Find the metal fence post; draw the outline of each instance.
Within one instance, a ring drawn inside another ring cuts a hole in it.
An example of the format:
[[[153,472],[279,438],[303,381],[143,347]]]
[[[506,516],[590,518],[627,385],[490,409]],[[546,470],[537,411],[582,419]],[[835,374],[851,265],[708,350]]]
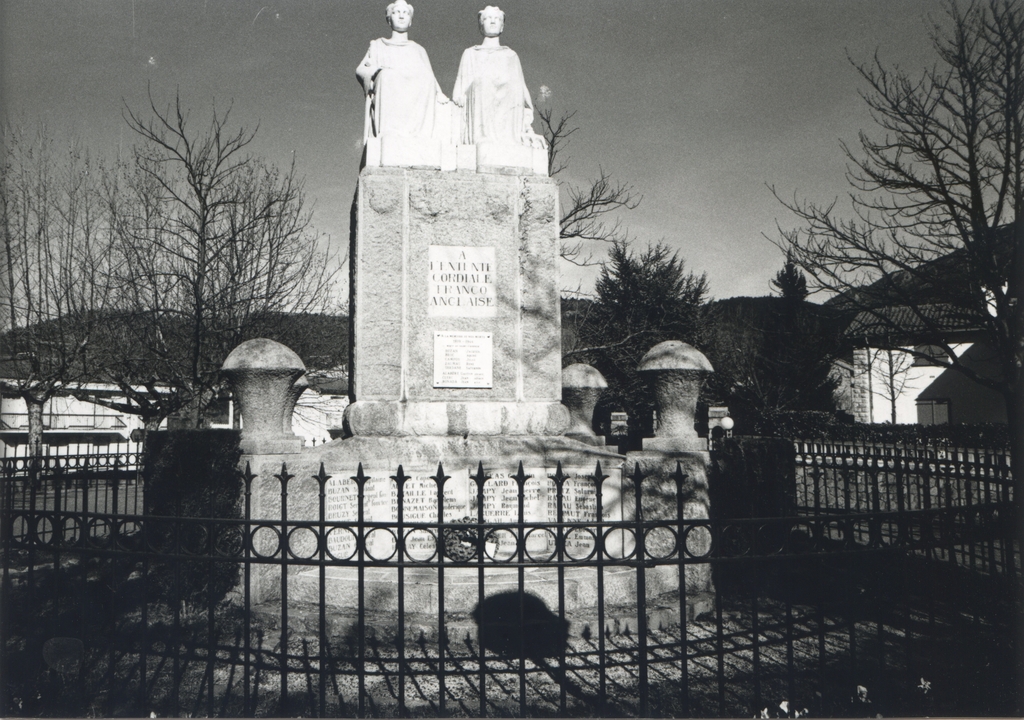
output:
[[[279,549],[281,564],[280,595],[281,601],[280,658],[280,706],[284,714],[288,712],[289,638],[288,594],[289,548],[287,499],[288,501],[288,482],[296,476],[288,473],[286,463],[282,462],[281,473],[274,476],[280,481],[280,504],[281,508]]]
[[[484,528],[485,518],[484,508],[485,498],[485,484],[490,477],[485,473],[482,462],[478,462],[478,470],[472,477],[476,487],[477,507],[477,522],[480,529],[477,535],[477,553],[478,579],[477,606],[479,614],[477,623],[478,649],[479,715],[485,718],[487,711],[486,670],[486,651],[484,647],[484,630],[487,620],[484,601],[485,597],[485,562],[486,548],[488,535]]]
[[[396,475],[391,478],[396,484],[397,505],[396,509],[397,523],[396,549],[398,564],[397,572],[398,588],[398,622],[396,648],[399,655],[398,665],[399,679],[398,685],[399,701],[399,714],[403,717],[406,713],[406,696],[405,686],[406,682],[405,633],[405,569],[404,565],[407,559],[404,514],[404,500],[405,484],[409,477],[403,472],[403,466],[399,464]]]
[[[675,483],[676,493],[677,547],[678,577],[679,617],[680,693],[682,700],[682,716],[690,716],[689,699],[688,648],[687,638],[688,628],[686,576],[686,546],[687,532],[690,527],[684,518],[683,484],[688,476],[682,472],[681,463],[677,461],[676,468],[671,477]],[[709,556],[713,549],[709,549]]]

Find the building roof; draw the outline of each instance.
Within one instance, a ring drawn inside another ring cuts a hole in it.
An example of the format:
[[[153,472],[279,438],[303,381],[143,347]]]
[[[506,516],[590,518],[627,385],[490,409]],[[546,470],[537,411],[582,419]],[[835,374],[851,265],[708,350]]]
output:
[[[976,315],[965,313],[951,303],[927,303],[920,305],[907,305],[887,306],[870,310],[863,310],[857,313],[846,329],[845,334],[852,339],[866,338],[874,344],[885,343],[900,345],[920,344],[931,339],[955,338],[967,341],[979,330]]]
[[[905,345],[939,341],[972,341],[982,334],[988,317],[983,295],[984,289],[975,274],[966,270],[970,262],[969,248],[961,246],[944,255],[919,263],[916,267],[890,272],[872,283],[847,290],[828,300],[825,304],[837,310],[849,312],[851,319],[844,333],[857,343],[866,338],[871,345]],[[997,261],[1007,268],[1011,260],[1013,244],[1012,226],[1006,225],[995,229],[995,250]]]

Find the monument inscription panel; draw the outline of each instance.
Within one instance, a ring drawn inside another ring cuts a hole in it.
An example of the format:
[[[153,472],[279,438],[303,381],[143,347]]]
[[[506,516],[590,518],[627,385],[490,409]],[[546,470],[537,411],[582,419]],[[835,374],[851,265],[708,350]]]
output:
[[[493,333],[487,332],[434,331],[434,353],[433,386],[437,388],[484,388],[489,389],[493,387]]]
[[[490,528],[485,538],[487,560],[510,560],[518,551],[519,487],[512,471],[492,470],[483,488],[483,518],[485,523],[508,527]],[[548,527],[557,521],[557,489],[551,468],[533,467],[524,469],[528,477],[523,487],[523,522],[527,522],[525,552],[532,559],[551,559],[556,551],[557,527]],[[407,559],[424,561],[435,557],[438,515],[438,491],[436,482],[427,471],[412,471],[404,485],[403,521]],[[585,558],[594,550],[597,533],[591,525],[597,518],[596,489],[588,468],[568,468],[564,471],[562,522],[577,524],[563,529],[566,557]],[[395,560],[398,511],[398,492],[394,479],[385,475],[374,475],[363,487],[363,520],[372,526],[364,529],[367,557],[378,560]],[[333,473],[325,488],[326,519],[333,527],[329,530],[327,548],[333,557],[342,560],[356,558],[359,509],[357,485],[344,471]],[[477,469],[468,467],[452,467],[443,492],[443,518],[449,523],[478,518],[477,487],[471,478]],[[620,515],[607,502],[614,499],[610,485],[605,485],[605,520],[619,519]],[[372,523],[390,523],[391,529],[373,529]]]
[[[495,290],[495,247],[450,246],[430,245],[428,251],[429,277],[428,317],[497,317],[497,300]]]
[[[325,488],[325,520],[336,525],[328,531],[327,549],[334,558],[344,560],[356,558],[356,542],[359,514],[359,499],[357,484],[342,471],[328,479]],[[418,523],[435,524],[438,520],[438,493],[436,481],[427,473],[413,472],[405,483],[403,489],[403,524],[414,525]],[[390,476],[372,476],[365,484],[363,494],[363,522],[368,523],[398,523],[398,493],[395,481]],[[456,470],[445,485],[443,495],[443,512],[446,523],[456,520],[468,514],[468,470]],[[391,530],[364,528],[368,558],[379,560],[394,559],[396,548],[395,535]],[[434,555],[436,542],[434,531],[406,527],[406,552],[411,559],[424,560]]]

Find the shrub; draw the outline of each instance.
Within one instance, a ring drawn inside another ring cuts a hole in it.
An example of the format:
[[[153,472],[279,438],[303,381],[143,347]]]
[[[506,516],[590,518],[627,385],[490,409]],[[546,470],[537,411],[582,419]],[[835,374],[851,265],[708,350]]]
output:
[[[176,430],[149,434],[144,469],[148,543],[159,552],[186,553],[207,556],[241,546],[240,528],[212,522],[189,521],[192,517],[213,520],[241,518],[241,481],[237,466],[240,457],[239,432],[230,430]],[[198,610],[219,603],[238,582],[238,563],[158,558],[153,564],[155,583],[162,599],[173,605],[180,603]]]

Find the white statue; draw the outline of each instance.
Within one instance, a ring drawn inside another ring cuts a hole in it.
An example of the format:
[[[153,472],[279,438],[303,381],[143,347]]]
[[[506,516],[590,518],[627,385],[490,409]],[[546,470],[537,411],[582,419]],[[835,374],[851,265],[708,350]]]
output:
[[[356,74],[366,93],[366,118],[364,130],[364,142],[369,138],[387,135],[416,138],[435,138],[437,107],[449,102],[438,85],[426,52],[420,45],[407,38],[415,9],[405,0],[397,0],[386,7],[386,18],[392,29],[392,36],[371,41],[368,52],[357,68]]]
[[[513,144],[542,149],[547,147],[545,139],[532,131],[533,104],[525,82],[519,57],[513,50],[500,44],[500,36],[504,28],[505,13],[495,6],[488,6],[479,13],[479,26],[484,39],[480,45],[469,48],[463,53],[452,97],[453,102],[464,109],[462,125],[462,142],[466,144],[491,143]]]

